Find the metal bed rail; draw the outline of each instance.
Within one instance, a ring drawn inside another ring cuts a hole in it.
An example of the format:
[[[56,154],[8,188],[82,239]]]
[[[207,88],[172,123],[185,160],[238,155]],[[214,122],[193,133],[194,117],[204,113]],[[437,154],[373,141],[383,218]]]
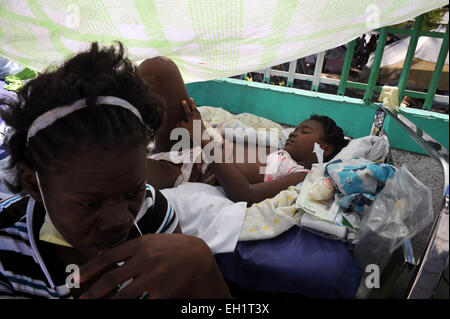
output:
[[[416,262],[410,240],[403,245],[404,261],[414,267],[406,294],[404,298],[411,299],[419,299],[432,298],[445,269],[447,268],[449,259],[449,156],[449,152],[444,147],[401,114],[395,114],[380,103],[374,122],[371,133],[378,133],[383,125],[385,115],[387,114],[398,123],[406,132],[425,152],[439,163],[444,173],[444,181],[441,207],[435,219],[430,233],[427,240],[427,245]]]

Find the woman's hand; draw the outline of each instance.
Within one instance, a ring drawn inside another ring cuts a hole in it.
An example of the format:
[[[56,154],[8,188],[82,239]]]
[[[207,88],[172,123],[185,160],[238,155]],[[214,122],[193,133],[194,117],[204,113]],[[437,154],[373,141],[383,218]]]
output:
[[[81,298],[101,298],[113,294],[111,298],[139,298],[143,296],[154,299],[165,298],[229,298],[230,294],[227,286],[218,268],[214,258],[208,246],[200,239],[190,236],[178,234],[151,234],[134,239],[106,251],[95,257],[80,268],[81,284],[90,280],[99,274],[104,274],[84,292]],[[134,279],[130,284],[119,291],[115,292],[116,287],[130,279]],[[124,264],[111,270],[111,266],[123,261]]]
[[[193,144],[199,145],[206,129],[202,120],[201,115],[196,106],[193,99],[191,97],[188,101],[184,100],[183,99],[181,103],[187,120],[187,122],[182,121],[178,122],[176,126],[184,128],[189,132],[190,138],[191,140],[197,142]],[[195,125],[199,125],[200,130],[194,130]],[[200,133],[200,136],[194,136],[194,133]]]

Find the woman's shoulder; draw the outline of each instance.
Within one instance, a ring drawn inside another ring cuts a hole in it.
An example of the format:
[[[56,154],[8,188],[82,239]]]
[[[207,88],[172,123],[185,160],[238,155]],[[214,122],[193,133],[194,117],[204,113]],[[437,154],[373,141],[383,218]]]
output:
[[[157,189],[148,183],[146,186],[146,194],[143,203],[135,221],[142,233],[163,233],[172,232],[178,223],[178,220],[175,212],[171,204],[167,200],[165,196]]]

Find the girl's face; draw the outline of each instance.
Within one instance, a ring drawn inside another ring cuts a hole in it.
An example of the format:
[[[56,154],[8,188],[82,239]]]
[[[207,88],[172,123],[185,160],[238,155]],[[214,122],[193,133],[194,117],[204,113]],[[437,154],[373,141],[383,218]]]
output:
[[[114,150],[108,150],[83,147],[69,162],[62,163],[61,173],[49,173],[44,175],[42,189],[43,194],[50,218],[56,228],[65,239],[80,253],[86,257],[91,258],[101,251],[123,243],[127,238],[143,201],[146,189],[146,150],[144,144],[133,148],[118,147]]]
[[[321,140],[324,133],[322,125],[320,122],[313,120],[306,120],[298,125],[295,130],[291,133],[286,141],[284,148],[291,156],[295,161],[309,165],[317,162],[317,158],[314,152],[314,143],[318,143],[324,151],[324,158],[333,152],[332,146]]]

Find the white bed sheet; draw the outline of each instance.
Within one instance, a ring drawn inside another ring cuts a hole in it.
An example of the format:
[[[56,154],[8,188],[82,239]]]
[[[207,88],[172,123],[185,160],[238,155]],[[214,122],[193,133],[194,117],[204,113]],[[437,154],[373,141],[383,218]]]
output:
[[[184,183],[175,188],[162,189],[161,191],[171,204],[177,213],[182,231],[185,234],[194,236],[200,238],[206,242],[214,254],[232,252],[235,250],[244,220],[247,206],[247,202],[240,202],[234,203],[226,197],[221,187],[213,186],[201,183]]]

